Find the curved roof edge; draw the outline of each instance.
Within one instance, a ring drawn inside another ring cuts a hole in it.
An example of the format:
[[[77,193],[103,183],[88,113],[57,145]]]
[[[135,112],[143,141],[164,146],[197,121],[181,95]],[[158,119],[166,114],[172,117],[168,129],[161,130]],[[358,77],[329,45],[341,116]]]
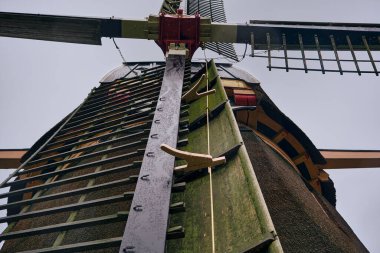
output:
[[[261,94],[261,100],[259,97],[259,102],[262,107],[267,115],[282,125],[283,125],[286,130],[293,134],[295,138],[299,140],[309,154],[312,161],[316,164],[327,164],[325,159],[320,152],[309,138],[297,125],[278,108],[264,91],[260,85],[255,89],[263,94]]]

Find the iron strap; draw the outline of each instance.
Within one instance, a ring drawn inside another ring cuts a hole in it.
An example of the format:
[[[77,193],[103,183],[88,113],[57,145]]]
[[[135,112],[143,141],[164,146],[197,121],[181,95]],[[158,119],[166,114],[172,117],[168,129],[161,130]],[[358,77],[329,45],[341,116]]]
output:
[[[158,252],[163,253],[165,249],[165,245],[168,222],[170,199],[174,164],[175,158],[160,150],[160,145],[164,143],[173,147],[177,145],[182,88],[183,84],[185,67],[185,56],[175,55],[169,55],[166,62],[166,66],[161,89],[150,133],[144,156],[129,215],[125,229],[119,253],[132,252],[145,252],[143,253]]]

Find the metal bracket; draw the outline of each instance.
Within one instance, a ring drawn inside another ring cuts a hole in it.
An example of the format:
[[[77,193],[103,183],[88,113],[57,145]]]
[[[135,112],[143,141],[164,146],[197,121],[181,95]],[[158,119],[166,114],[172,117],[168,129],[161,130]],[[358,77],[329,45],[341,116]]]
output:
[[[214,158],[210,155],[201,154],[197,153],[193,153],[179,150],[171,147],[165,144],[161,144],[161,149],[165,152],[176,157],[186,160],[187,164],[185,165],[179,166],[174,168],[175,173],[176,172],[189,172],[203,168],[212,167],[214,167],[226,163],[226,160],[224,156],[220,157]]]
[[[177,43],[179,44],[174,43],[170,43],[168,50],[167,54],[166,52],[166,57],[168,57],[170,55],[182,55],[186,57],[190,56],[189,55],[189,51],[186,47],[186,44],[184,43]]]
[[[275,241],[277,236],[275,232],[273,231],[265,234],[264,234],[262,239],[254,245],[243,251],[241,252],[244,253],[255,253],[266,252],[267,249],[273,241]]]
[[[200,127],[201,127],[207,123],[207,113],[204,113],[192,121],[189,125],[189,130],[192,131]],[[227,102],[227,100],[222,102],[215,107],[209,111],[209,121],[210,121],[217,117],[224,109]]]
[[[177,182],[189,182],[204,176],[208,174],[208,170],[205,168],[206,169],[201,169],[199,170],[181,174],[182,175],[177,175],[176,179],[174,180]],[[239,148],[244,144],[240,143],[225,151],[218,155],[218,157],[224,156],[226,159],[227,160],[229,161],[234,158],[234,157],[237,153],[239,150]],[[221,168],[222,167],[218,166],[214,168],[213,171],[217,170]]]
[[[207,96],[216,92],[215,89],[210,90],[202,93],[198,93],[198,89],[201,84],[204,80],[205,78],[205,74],[203,74],[197,83],[187,92],[182,96],[182,100],[186,102],[187,103],[189,103],[198,99],[202,97]]]

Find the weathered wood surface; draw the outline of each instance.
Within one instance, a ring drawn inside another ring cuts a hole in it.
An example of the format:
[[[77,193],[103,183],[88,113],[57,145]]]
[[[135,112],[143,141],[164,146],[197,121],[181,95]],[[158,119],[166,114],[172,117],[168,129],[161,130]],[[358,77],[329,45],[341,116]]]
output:
[[[176,147],[178,134],[182,90],[185,66],[185,56],[169,55],[166,62],[166,66],[161,89],[153,122],[143,161],[131,206],[130,214],[128,219],[120,249],[121,253],[129,251],[149,253],[152,252],[163,253],[165,250],[166,234],[167,229],[174,163],[175,157],[168,154],[160,149],[160,145],[164,143],[172,147]]]

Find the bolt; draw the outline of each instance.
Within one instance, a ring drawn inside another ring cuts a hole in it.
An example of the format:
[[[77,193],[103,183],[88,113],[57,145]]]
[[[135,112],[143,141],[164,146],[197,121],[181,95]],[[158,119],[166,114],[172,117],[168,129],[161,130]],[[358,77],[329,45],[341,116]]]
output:
[[[132,246],[126,246],[123,250],[124,253],[131,253],[136,251],[132,250],[136,247]]]
[[[149,179],[148,176],[149,178],[149,174],[147,174],[142,176],[141,175],[140,179],[146,181],[150,180]]]
[[[137,212],[141,212],[143,209],[142,210],[142,205],[137,205],[133,207],[133,210]]]

